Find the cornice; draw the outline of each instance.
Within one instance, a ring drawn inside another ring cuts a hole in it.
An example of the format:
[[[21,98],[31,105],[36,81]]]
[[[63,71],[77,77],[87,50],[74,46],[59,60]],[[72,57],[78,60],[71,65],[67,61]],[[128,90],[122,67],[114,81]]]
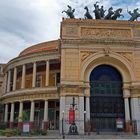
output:
[[[107,26],[105,25],[109,26],[107,25],[115,26],[119,26],[119,25],[123,26],[127,27],[125,26],[132,27],[136,27],[136,26],[140,27],[140,21],[132,21],[134,22],[123,20],[104,20],[90,19],[80,19],[82,18],[77,19],[73,19],[63,18],[62,22],[61,23],[62,25],[66,25],[64,24],[69,25],[67,24],[74,25],[80,25],[78,24],[87,26],[92,25],[103,25]]]
[[[57,93],[57,87],[45,87],[41,88],[36,88],[26,89],[22,89],[18,90],[3,94],[1,98],[2,100],[8,98],[13,97],[22,96],[25,95],[23,96],[29,95],[33,95],[41,93],[41,94],[48,93],[46,94],[53,93],[51,94],[56,93]]]
[[[36,50],[36,51],[42,49],[42,46],[44,50],[44,46],[46,48],[50,47],[51,45],[57,44],[56,46],[58,46],[56,47],[57,50],[59,49],[59,39],[58,40],[52,40],[52,41],[42,42],[38,44],[36,44],[25,49],[19,54],[19,56],[29,55],[30,53],[32,53],[31,50]],[[53,50],[49,50],[49,51],[53,51]],[[33,53],[35,53],[34,51]],[[58,47],[58,48],[57,47]]]
[[[17,66],[25,64],[34,62],[39,61],[54,59],[59,59],[60,57],[60,52],[56,51],[54,52],[44,52],[32,54],[24,56],[18,57],[15,58],[8,62],[8,64],[6,65],[4,70],[6,71],[6,70],[14,67]]]
[[[63,45],[68,44],[66,45],[71,44],[69,45],[75,44],[79,46],[81,44],[87,44],[85,45],[92,44],[100,44],[109,45],[114,44],[125,45],[133,47],[139,44],[140,46],[140,41],[130,40],[131,39],[127,40],[123,40],[109,39],[62,39],[61,42],[62,44],[61,48],[63,48]]]

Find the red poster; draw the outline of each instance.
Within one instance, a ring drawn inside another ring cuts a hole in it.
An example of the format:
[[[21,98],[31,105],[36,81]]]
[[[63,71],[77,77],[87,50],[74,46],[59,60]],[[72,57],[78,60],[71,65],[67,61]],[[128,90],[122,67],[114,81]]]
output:
[[[69,124],[72,124],[73,121],[75,121],[75,110],[73,111],[74,110],[69,110]]]

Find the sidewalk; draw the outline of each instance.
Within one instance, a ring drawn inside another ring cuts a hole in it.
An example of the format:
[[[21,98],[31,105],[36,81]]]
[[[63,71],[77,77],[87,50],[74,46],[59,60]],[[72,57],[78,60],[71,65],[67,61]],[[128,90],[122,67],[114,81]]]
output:
[[[98,139],[140,139],[140,135],[136,135],[123,133],[116,133],[112,134],[106,133],[101,133],[99,134],[93,133],[90,135],[65,135],[65,139],[95,139],[93,140]],[[61,134],[60,136],[58,133],[54,133],[56,134],[51,135],[53,134],[49,134],[46,136],[22,136],[6,137],[0,137],[0,140],[36,140],[51,139],[61,139],[63,138]]]

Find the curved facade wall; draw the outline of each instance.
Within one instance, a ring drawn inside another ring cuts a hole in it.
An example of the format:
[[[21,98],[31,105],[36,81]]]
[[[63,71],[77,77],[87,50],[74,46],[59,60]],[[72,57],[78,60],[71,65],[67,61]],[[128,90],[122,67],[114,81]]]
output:
[[[5,116],[4,120],[10,128],[15,127],[17,124],[19,128],[22,127],[22,112],[25,110],[28,116],[28,120],[30,123],[30,129],[41,123],[43,128],[46,129],[48,125],[48,117],[46,117],[50,108],[54,111],[59,110],[59,98],[58,87],[60,83],[60,67],[61,63],[60,62],[59,41],[52,41],[52,42],[40,44],[35,46],[33,46],[29,49],[27,49],[21,53],[18,57],[10,61],[6,66],[4,70],[5,74],[4,87],[4,93],[2,97],[2,100],[5,105]],[[56,119],[52,117],[52,121],[56,121],[55,122],[53,127],[58,129],[58,123]],[[41,113],[37,111],[41,110]],[[58,112],[57,114],[55,114],[59,116]],[[41,116],[38,115],[41,114]],[[51,126],[50,129],[52,129]],[[38,52],[37,50],[38,47]],[[52,116],[55,117],[54,115]]]

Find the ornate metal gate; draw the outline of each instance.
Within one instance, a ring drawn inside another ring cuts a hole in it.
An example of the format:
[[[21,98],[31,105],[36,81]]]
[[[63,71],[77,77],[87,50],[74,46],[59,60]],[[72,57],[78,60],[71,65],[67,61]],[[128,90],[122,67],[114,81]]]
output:
[[[119,118],[123,119],[124,121],[124,104],[122,90],[122,84],[121,77],[117,70],[110,66],[106,65],[103,65],[99,66],[92,71],[90,78],[90,95],[91,93],[90,102],[90,114],[92,126],[92,130],[95,131],[111,131],[116,130],[116,119]]]

